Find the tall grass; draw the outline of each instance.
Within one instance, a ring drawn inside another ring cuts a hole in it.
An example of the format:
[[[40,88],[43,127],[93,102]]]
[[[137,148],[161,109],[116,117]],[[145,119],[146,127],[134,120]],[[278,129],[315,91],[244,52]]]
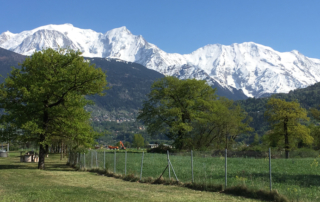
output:
[[[276,159],[272,159],[272,188],[292,200],[299,201],[316,201],[320,200],[320,167],[317,162],[320,162],[320,158],[315,158]],[[236,186],[245,186],[251,189],[269,190],[269,163],[268,158],[254,159],[256,158],[230,158],[229,156],[228,161],[227,187]],[[194,182],[198,184],[211,185],[225,184],[225,160],[223,154],[219,157],[212,157],[210,153],[200,152],[194,152],[193,162],[194,172]],[[163,154],[149,153],[144,153],[142,177],[149,177],[158,178],[167,166],[167,155]],[[170,155],[170,159],[179,181],[187,183],[192,181],[191,166],[191,158],[190,153],[177,153],[179,154]],[[140,175],[142,153],[131,153],[127,152],[127,174],[134,175],[138,178]],[[115,172],[121,174],[125,174],[125,153],[116,151],[116,167]],[[105,152],[106,169],[114,173],[114,151]],[[96,168],[96,158],[93,150],[93,155],[90,152],[86,154],[86,168],[91,168],[91,157],[93,156],[93,168]],[[97,152],[98,168],[104,168],[103,162],[104,152]],[[167,169],[163,176],[166,180],[169,178]],[[172,169],[170,178],[175,179]],[[83,163],[83,155],[81,155],[81,163]]]

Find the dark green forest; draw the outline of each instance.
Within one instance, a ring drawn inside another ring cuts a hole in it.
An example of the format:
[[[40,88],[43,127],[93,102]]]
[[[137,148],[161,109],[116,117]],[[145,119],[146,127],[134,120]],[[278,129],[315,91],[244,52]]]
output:
[[[240,104],[241,106],[253,119],[250,125],[256,130],[252,133],[257,133],[261,136],[271,129],[264,115],[266,108],[266,104],[269,98],[247,98],[249,99],[236,101],[235,103]],[[310,110],[310,108],[318,108],[320,104],[320,82],[310,86],[306,88],[293,90],[286,94],[284,93],[277,94],[273,94],[272,97],[289,101],[296,101],[300,103],[301,107],[306,108],[304,109]],[[250,141],[253,141],[253,135],[250,139]]]

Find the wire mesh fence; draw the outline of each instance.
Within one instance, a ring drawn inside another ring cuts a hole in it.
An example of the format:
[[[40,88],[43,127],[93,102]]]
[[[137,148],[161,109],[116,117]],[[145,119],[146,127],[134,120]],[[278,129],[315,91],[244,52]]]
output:
[[[230,187],[240,185],[244,185],[249,188],[265,190],[277,189],[275,190],[291,199],[307,201],[315,201],[320,200],[320,166],[318,162],[320,161],[319,152],[290,152],[291,158],[285,159],[284,151],[273,151],[270,156],[268,151],[226,151],[217,151],[205,152],[201,151],[181,152],[168,154],[150,153],[133,153],[124,151],[90,150],[86,153],[69,155],[69,161],[73,164],[81,168],[90,169],[103,169],[118,174],[135,176],[140,179],[150,177],[154,179],[158,178],[163,173],[163,178],[166,179],[178,180],[185,183],[190,182],[206,185],[216,185],[221,184],[225,187]]]

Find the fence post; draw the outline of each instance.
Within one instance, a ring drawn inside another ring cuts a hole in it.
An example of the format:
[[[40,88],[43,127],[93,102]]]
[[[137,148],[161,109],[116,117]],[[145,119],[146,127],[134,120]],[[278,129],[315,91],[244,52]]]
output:
[[[170,170],[170,165],[169,156],[169,152],[167,149],[167,158],[168,166],[169,180],[171,179]]]
[[[169,162],[171,166],[173,172],[177,182],[179,182],[179,181],[176,174],[174,170],[174,168],[171,163],[170,159],[169,158]]]
[[[127,151],[125,151],[125,176],[126,174],[127,168],[126,170],[127,162]]]
[[[271,167],[271,148],[269,148],[269,174],[270,188],[270,193],[272,190],[272,182]]]
[[[191,149],[191,164],[192,178],[192,183],[194,183],[194,178],[193,165],[193,152]]]
[[[225,149],[225,190],[227,187],[227,149]]]
[[[114,152],[114,173],[116,173],[116,149]]]
[[[142,154],[141,166],[140,177],[140,182],[142,179],[142,173],[143,169],[143,165],[144,151]]]
[[[93,154],[92,150],[90,150],[91,154],[91,165],[90,169],[92,169],[93,165]]]
[[[105,149],[104,152],[104,169],[106,169],[105,164]]]
[[[85,154],[84,152],[84,170],[86,167]]]
[[[99,168],[98,165],[97,155],[97,151],[95,151],[96,155],[96,167]]]
[[[79,165],[80,171],[82,167],[81,154],[79,151]]]

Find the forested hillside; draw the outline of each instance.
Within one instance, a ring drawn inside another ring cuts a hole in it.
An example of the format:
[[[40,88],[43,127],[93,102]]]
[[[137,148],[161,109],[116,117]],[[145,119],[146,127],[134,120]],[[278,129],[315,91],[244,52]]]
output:
[[[122,111],[126,111],[129,113],[133,113],[138,110],[142,105],[142,101],[146,98],[146,94],[150,92],[150,87],[154,81],[165,76],[153,70],[148,69],[145,67],[136,63],[127,62],[118,60],[109,60],[101,58],[86,58],[92,63],[96,64],[96,67],[100,68],[104,71],[106,71],[108,84],[112,89],[107,90],[105,96],[93,96],[89,97],[94,101],[96,106],[100,110],[104,110],[110,112],[115,111],[119,112]],[[130,118],[134,118],[133,116]]]
[[[18,63],[22,63],[25,59],[27,57],[7,50],[0,48],[0,75],[1,73],[2,77],[0,77],[0,83],[2,83],[7,75],[10,73],[12,65],[13,66],[18,67]]]
[[[249,114],[253,119],[251,126],[255,129],[254,133],[258,133],[259,135],[263,135],[268,129],[269,131],[269,126],[265,117],[264,116],[265,108],[268,98],[261,98],[257,99],[253,98],[248,98],[250,99],[236,101],[236,103],[240,104]],[[287,94],[282,93],[280,94],[273,94],[272,97],[283,99],[287,101],[293,101],[295,100],[299,102],[302,107],[308,110],[311,108],[318,107],[320,104],[320,82],[310,86],[306,88],[301,89],[297,89],[293,91],[291,91]]]

